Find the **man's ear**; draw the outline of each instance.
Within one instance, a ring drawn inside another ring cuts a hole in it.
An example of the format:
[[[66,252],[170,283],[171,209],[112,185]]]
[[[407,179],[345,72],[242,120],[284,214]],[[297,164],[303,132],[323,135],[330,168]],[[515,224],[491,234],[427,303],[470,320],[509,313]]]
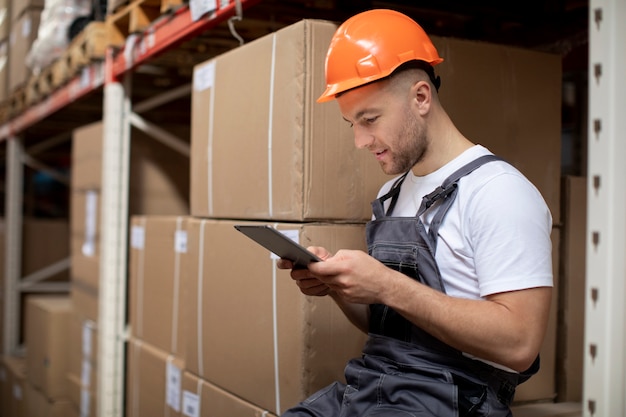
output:
[[[412,88],[412,92],[417,108],[421,115],[425,115],[430,109],[432,102],[432,91],[431,86],[427,81],[420,80],[414,84]]]

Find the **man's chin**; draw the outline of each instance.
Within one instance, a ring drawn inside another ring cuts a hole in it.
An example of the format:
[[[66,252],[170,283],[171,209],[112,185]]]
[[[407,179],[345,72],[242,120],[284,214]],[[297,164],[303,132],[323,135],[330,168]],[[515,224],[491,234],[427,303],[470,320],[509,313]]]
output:
[[[395,167],[387,163],[381,162],[379,164],[383,173],[390,176],[402,174],[404,173],[404,171],[400,171]]]

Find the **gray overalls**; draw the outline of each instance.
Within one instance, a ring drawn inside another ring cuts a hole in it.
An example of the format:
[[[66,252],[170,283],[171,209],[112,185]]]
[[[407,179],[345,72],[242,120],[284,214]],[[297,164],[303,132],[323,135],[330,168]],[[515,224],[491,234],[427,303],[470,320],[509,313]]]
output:
[[[361,357],[350,361],[345,368],[346,384],[337,382],[319,391],[292,409],[282,414],[283,417],[307,416],[324,417],[397,417],[440,416],[444,417],[465,416],[511,416],[509,408],[517,385],[527,379],[539,369],[538,358],[529,370],[521,374],[511,373],[495,368],[483,362],[469,358],[425,332],[385,305],[370,305],[370,322],[369,337]],[[424,197],[416,217],[391,217],[405,175],[398,179],[389,192],[372,203],[375,220],[368,223],[366,230],[369,254],[391,268],[397,270],[430,287],[446,293],[435,258],[438,229],[456,196],[459,179],[484,164],[500,158],[490,155],[479,158],[461,168],[445,180],[443,184],[430,194]],[[428,209],[437,210],[427,232],[419,217]],[[390,204],[385,214],[384,204],[389,198]]]

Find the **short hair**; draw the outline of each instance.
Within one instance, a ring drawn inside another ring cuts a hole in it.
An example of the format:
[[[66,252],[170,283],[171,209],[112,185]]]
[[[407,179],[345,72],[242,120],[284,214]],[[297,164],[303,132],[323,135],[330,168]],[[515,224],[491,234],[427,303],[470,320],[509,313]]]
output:
[[[428,76],[431,82],[435,88],[438,93],[441,83],[441,78],[435,75],[433,66],[426,62],[421,60],[412,60],[402,64],[395,69],[388,77],[392,77],[398,74],[407,70],[414,69],[418,69],[424,71]]]
[[[335,98],[339,97],[345,93],[354,89],[370,84],[382,81],[389,80],[393,77],[407,70],[416,69],[424,71],[428,76],[430,81],[438,93],[441,82],[440,77],[435,75],[434,68],[428,63],[424,61],[420,60],[412,60],[404,63],[399,66],[390,74],[385,77],[378,79],[356,87],[351,88],[347,90],[336,93]]]

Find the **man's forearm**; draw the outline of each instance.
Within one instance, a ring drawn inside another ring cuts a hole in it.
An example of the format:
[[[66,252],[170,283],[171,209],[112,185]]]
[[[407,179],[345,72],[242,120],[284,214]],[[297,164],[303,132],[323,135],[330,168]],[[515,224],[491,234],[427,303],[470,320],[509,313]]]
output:
[[[356,304],[347,302],[340,297],[332,290],[329,294],[352,324],[362,331],[367,334],[369,330],[369,306],[364,304]]]

